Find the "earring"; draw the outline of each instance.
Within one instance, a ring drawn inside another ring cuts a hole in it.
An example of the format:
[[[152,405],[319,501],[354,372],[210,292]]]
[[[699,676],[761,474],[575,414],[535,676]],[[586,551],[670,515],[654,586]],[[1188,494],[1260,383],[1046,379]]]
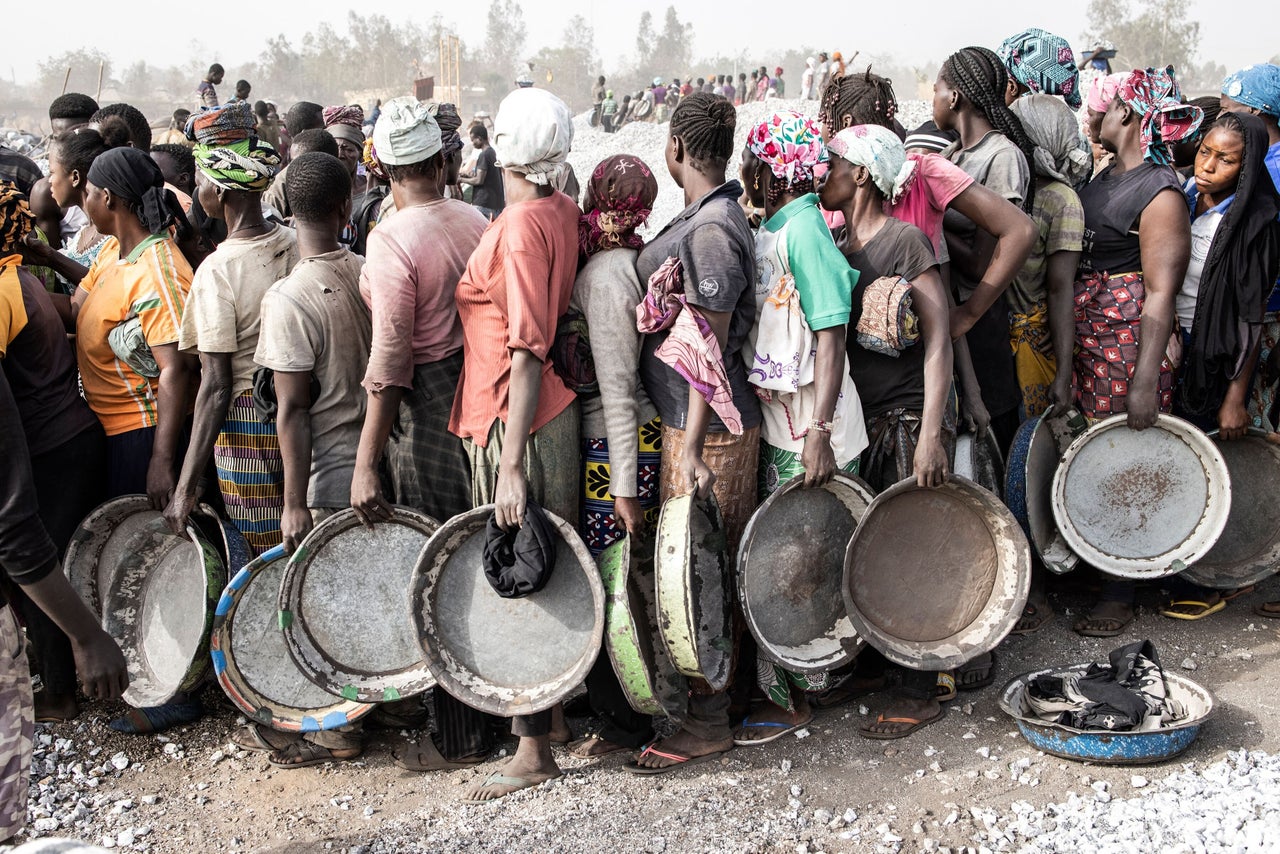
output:
[[[759,174],[757,173],[754,179],[753,186],[753,190],[760,191],[760,185]]]

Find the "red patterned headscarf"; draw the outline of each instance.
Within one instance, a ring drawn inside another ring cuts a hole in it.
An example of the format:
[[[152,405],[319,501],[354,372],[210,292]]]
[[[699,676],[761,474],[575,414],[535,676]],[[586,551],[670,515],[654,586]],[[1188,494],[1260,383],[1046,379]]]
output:
[[[1133,70],[1119,86],[1117,97],[1140,116],[1140,136],[1144,160],[1167,166],[1172,162],[1169,145],[1190,136],[1197,130],[1203,119],[1203,112],[1199,107],[1181,103],[1181,94],[1171,65],[1162,70],[1148,68],[1144,70]]]
[[[583,256],[588,258],[599,251],[624,247],[640,249],[644,241],[635,231],[647,221],[658,192],[657,182],[651,170],[640,158],[630,155],[615,155],[604,160],[594,170],[587,184],[579,226],[579,244]]]

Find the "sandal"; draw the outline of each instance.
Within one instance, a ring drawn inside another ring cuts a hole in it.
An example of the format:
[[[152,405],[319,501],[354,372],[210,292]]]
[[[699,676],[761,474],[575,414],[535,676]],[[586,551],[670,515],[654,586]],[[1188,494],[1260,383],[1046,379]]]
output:
[[[566,746],[567,752],[575,758],[586,760],[594,760],[618,753],[634,749],[625,746],[614,744],[609,749],[596,753],[587,752],[588,746],[609,743],[599,735],[591,735],[575,740]]]
[[[332,749],[326,748],[305,739],[300,739],[268,755],[268,761],[272,766],[287,769],[294,769],[323,764],[353,761],[361,755],[362,748],[354,748],[355,754],[348,757],[337,757]]]
[[[1107,616],[1095,617],[1092,612],[1073,623],[1073,631],[1082,637],[1107,638],[1116,637],[1123,634],[1136,617],[1136,612],[1130,607],[1127,617],[1115,617]]]
[[[1022,615],[1010,633],[1014,635],[1027,635],[1038,631],[1052,616],[1052,611],[1047,608],[1029,602],[1025,607]]]
[[[817,710],[830,710],[847,704],[853,701],[880,691],[886,687],[887,679],[883,674],[877,679],[865,679],[851,672],[824,691],[809,697],[810,705]]]
[[[457,760],[450,760],[444,757],[430,737],[426,737],[415,745],[408,745],[406,750],[393,753],[393,761],[399,767],[410,772],[424,772],[456,770],[482,764],[487,758],[487,753],[470,756]]]
[[[629,762],[623,766],[624,770],[634,774],[646,776],[660,775],[686,767],[702,764],[724,755],[728,751],[715,751],[701,756],[691,757],[678,754],[660,751],[651,744],[643,749],[635,761]],[[637,761],[651,754],[670,760],[672,764],[660,767],[651,767],[639,765]]]
[[[858,732],[862,737],[874,740],[893,740],[906,737],[923,728],[940,720],[945,714],[945,710],[940,709],[938,713],[928,719],[921,719],[906,717],[886,717],[882,714],[877,716],[876,724],[889,723],[910,724],[908,728],[889,733],[876,732],[868,728],[872,725],[859,727]]]
[[[935,698],[939,703],[952,701],[958,696],[956,678],[954,674],[948,671],[939,671],[937,675],[937,684]]]
[[[1253,612],[1257,615],[1267,618],[1274,619],[1280,619],[1280,601],[1263,603],[1254,607]]]
[[[531,781],[524,778],[509,776],[498,773],[494,773],[485,778],[482,783],[470,790],[470,793],[477,793],[483,789],[494,786],[503,786],[509,790],[490,798],[479,797],[472,794],[462,800],[464,804],[480,805],[498,800],[516,792],[535,787],[547,781]]]
[[[1237,598],[1251,594],[1256,591],[1256,584],[1247,585],[1247,586],[1221,591],[1220,596],[1222,602],[1229,602]]]
[[[1170,601],[1160,609],[1159,614],[1169,618],[1187,621],[1194,621],[1202,619],[1223,610],[1226,606],[1226,602],[1222,599],[1212,604],[1198,600],[1183,599]],[[1188,610],[1177,611],[1177,608],[1183,608]]]
[[[751,746],[765,744],[776,740],[805,727],[812,721],[812,717],[800,723],[790,723],[764,720],[753,722],[747,716],[742,722],[737,732],[741,733],[750,729],[770,729],[775,730],[762,738],[744,738],[737,734],[733,737],[734,744],[740,746]]]
[[[994,682],[996,670],[996,657],[995,652],[987,653],[988,658],[985,664],[974,663],[982,660],[982,655],[956,669],[956,679],[958,690],[973,691],[982,689],[990,685]],[[965,677],[975,674],[983,674],[974,679],[965,681]]]
[[[262,725],[256,722],[251,722],[246,726],[239,728],[233,735],[231,741],[239,748],[250,751],[263,752],[272,752],[283,749],[289,744],[301,738],[299,733],[282,732]]]
[[[153,707],[131,708],[122,716],[111,721],[109,725],[112,730],[128,734],[150,734],[162,732],[174,727],[198,721],[204,714],[204,708],[198,700],[189,700],[185,702],[172,702]]]

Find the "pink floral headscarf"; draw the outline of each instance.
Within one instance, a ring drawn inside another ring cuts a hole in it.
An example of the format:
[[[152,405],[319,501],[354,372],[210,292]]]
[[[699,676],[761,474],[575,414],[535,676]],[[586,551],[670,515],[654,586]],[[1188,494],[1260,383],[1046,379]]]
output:
[[[1196,131],[1203,120],[1203,112],[1199,107],[1181,103],[1181,95],[1172,66],[1159,71],[1153,68],[1132,71],[1121,84],[1116,95],[1141,117],[1140,136],[1144,160],[1164,165],[1172,163],[1168,144],[1184,139]]]
[[[828,159],[818,126],[812,119],[792,111],[777,112],[751,129],[747,137],[747,148],[769,167],[774,177],[783,180],[789,185],[812,181],[816,165]]]

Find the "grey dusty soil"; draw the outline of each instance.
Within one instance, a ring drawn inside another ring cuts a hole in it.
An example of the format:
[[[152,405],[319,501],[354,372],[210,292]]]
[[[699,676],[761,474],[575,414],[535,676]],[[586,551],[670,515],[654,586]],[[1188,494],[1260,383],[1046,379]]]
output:
[[[646,779],[624,773],[620,756],[589,764],[561,755],[562,779],[491,805],[467,807],[458,802],[467,785],[502,766],[499,757],[476,769],[428,775],[401,772],[390,760],[401,733],[377,733],[359,763],[295,770],[274,769],[262,754],[238,752],[227,744],[238,719],[215,686],[203,694],[212,716],[159,737],[115,735],[104,724],[115,708],[95,704],[73,723],[41,728],[32,791],[32,834],[74,837],[100,845],[160,852],[247,851],[297,852],[608,851],[907,851],[975,848],[994,850],[1144,850],[1143,846],[1112,845],[1098,822],[1096,844],[1075,845],[1013,833],[1017,817],[1074,799],[1094,809],[1105,809],[1170,788],[1161,781],[1185,768],[1201,772],[1240,749],[1280,754],[1280,623],[1253,616],[1252,605],[1280,592],[1273,582],[1202,622],[1176,622],[1154,614],[1155,590],[1145,593],[1147,607],[1125,636],[1108,640],[1079,639],[1068,627],[1090,598],[1077,590],[1054,593],[1055,619],[1034,636],[1008,639],[998,650],[999,676],[993,687],[959,696],[942,721],[902,741],[876,742],[859,738],[854,729],[875,714],[885,695],[875,695],[815,718],[803,738],[790,736],[767,746],[737,749],[711,764]],[[1168,764],[1145,768],[1093,766],[1047,756],[1031,748],[995,704],[999,686],[1016,673],[1058,663],[1100,659],[1121,642],[1151,637],[1168,668],[1200,681],[1216,694],[1219,710],[1187,753]],[[1242,778],[1252,789],[1226,795],[1257,798],[1254,845],[1215,845],[1212,827],[1201,827],[1183,850],[1266,850],[1280,825],[1280,774]],[[1196,796],[1167,794],[1164,812],[1191,813]],[[576,731],[590,727],[588,719],[573,719]],[[1258,837],[1258,826],[1270,825],[1270,837]]]

